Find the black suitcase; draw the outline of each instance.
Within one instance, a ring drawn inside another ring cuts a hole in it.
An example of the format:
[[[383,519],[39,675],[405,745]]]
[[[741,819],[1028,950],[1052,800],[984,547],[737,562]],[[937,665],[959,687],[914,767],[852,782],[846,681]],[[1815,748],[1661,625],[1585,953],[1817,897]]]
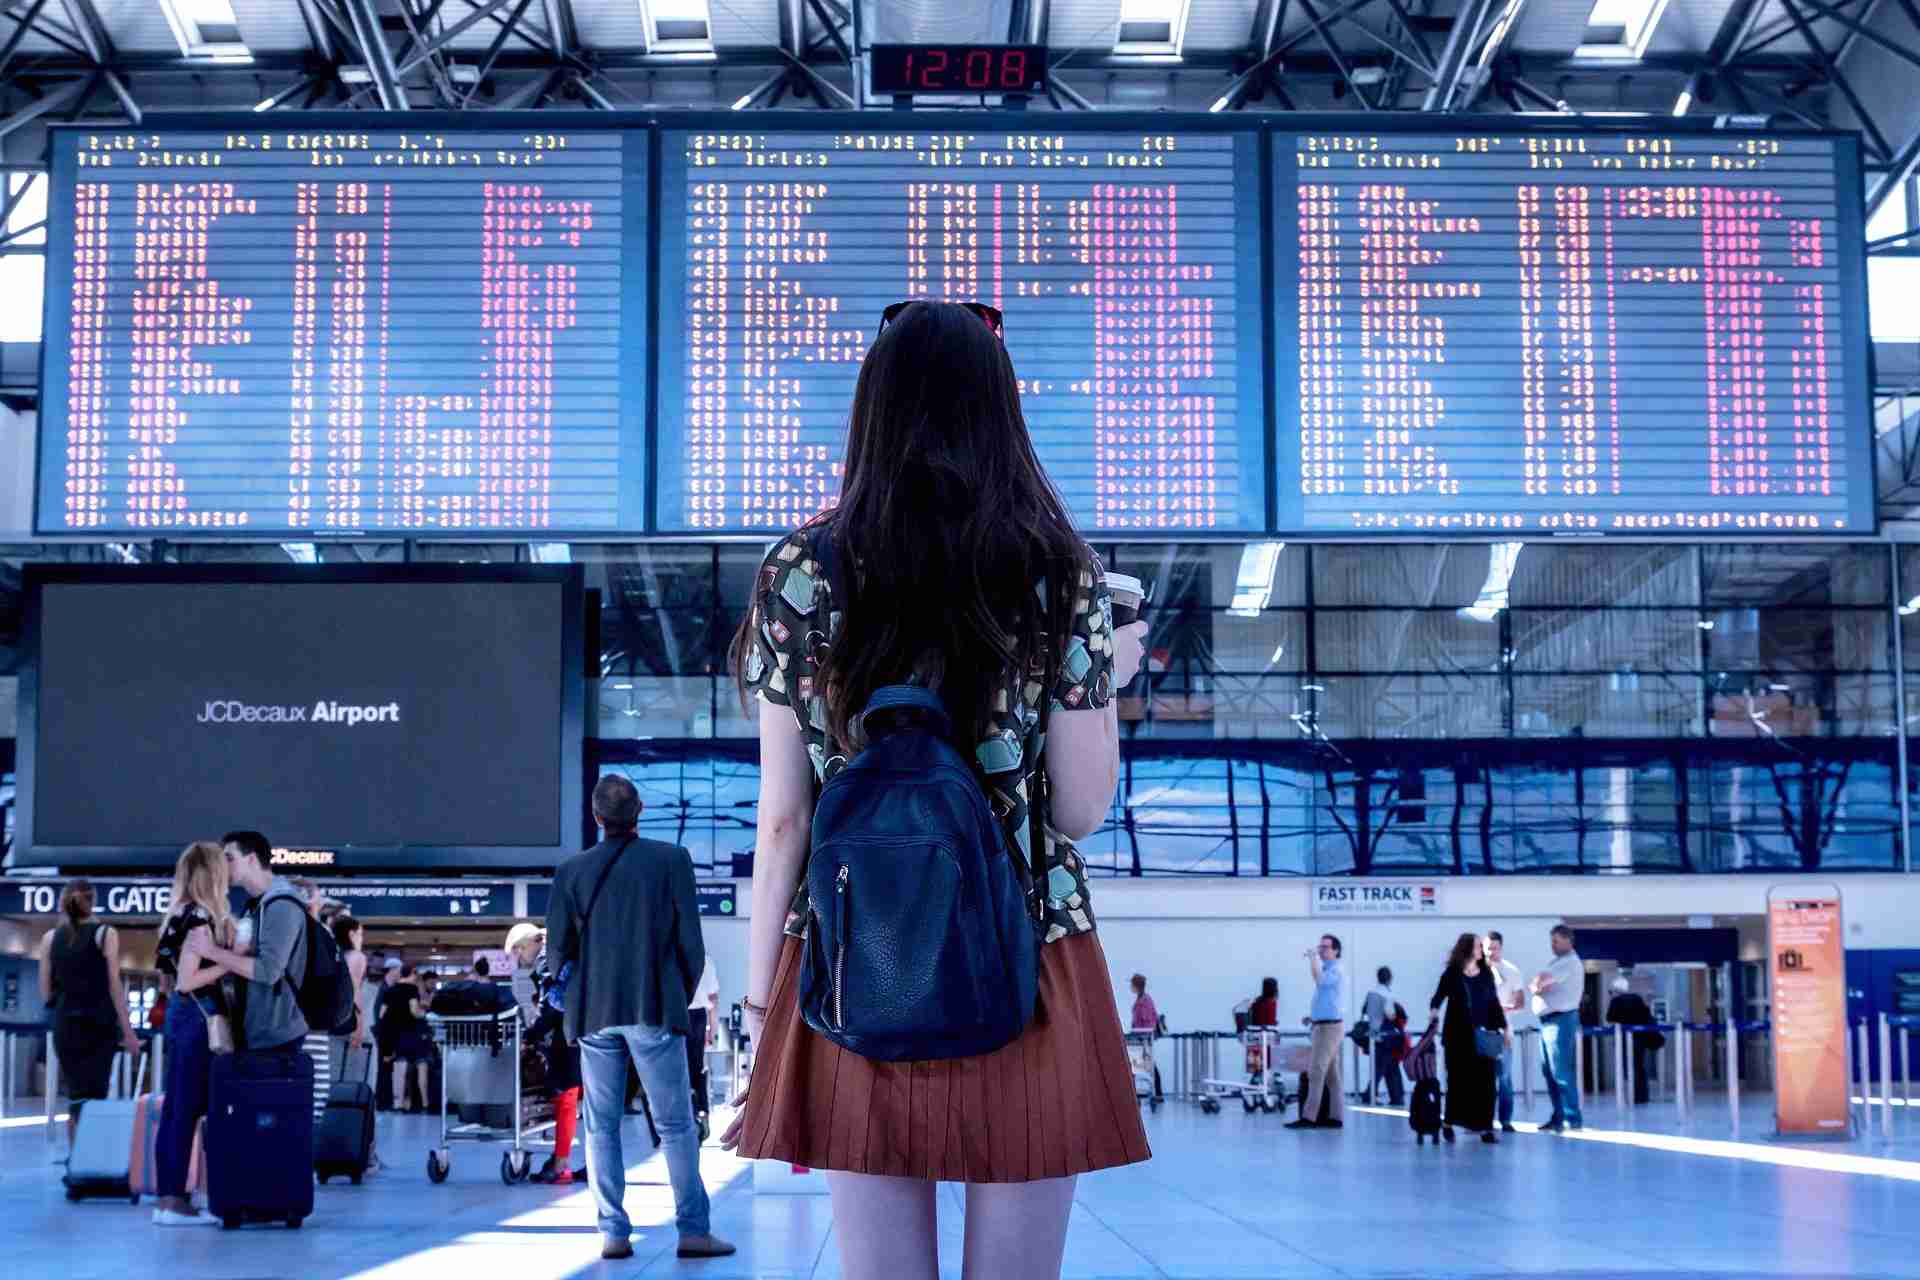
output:
[[[299,1050],[289,1053],[233,1053],[213,1056],[209,1105],[205,1131],[208,1210],[230,1230],[249,1222],[275,1221],[297,1229],[314,1209],[313,1062]]]
[[[1310,1086],[1310,1075],[1303,1071],[1299,1077],[1299,1089],[1298,1102],[1300,1118],[1306,1119],[1306,1107]],[[1319,1113],[1314,1119],[1317,1123],[1326,1124],[1331,1120],[1332,1088],[1324,1088]]]
[[[1412,1091],[1409,1112],[1409,1125],[1416,1134],[1417,1145],[1423,1145],[1427,1137],[1439,1138],[1443,1125],[1442,1094],[1438,1080],[1428,1077],[1416,1081]]]
[[[333,1176],[346,1176],[355,1186],[360,1184],[370,1162],[375,1130],[374,1090],[371,1083],[372,1054],[368,1052],[368,1079],[360,1082],[342,1082],[332,1086],[315,1134],[314,1149],[314,1173],[323,1186]]]

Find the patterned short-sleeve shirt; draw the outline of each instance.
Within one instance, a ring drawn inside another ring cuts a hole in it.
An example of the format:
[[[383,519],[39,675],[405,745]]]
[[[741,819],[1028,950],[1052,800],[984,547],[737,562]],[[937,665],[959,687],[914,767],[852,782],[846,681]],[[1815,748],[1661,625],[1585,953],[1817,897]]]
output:
[[[818,677],[820,663],[838,635],[842,618],[814,549],[824,530],[816,527],[799,530],[778,543],[764,561],[754,587],[744,672],[748,689],[757,699],[792,709],[812,760],[815,793],[847,763],[829,738],[827,704]],[[1040,716],[1041,680],[1029,674],[1010,673],[988,732],[975,749],[974,760],[990,802],[1016,855],[1031,866],[1031,795],[1041,795],[1042,870],[1047,942],[1095,930],[1084,861],[1074,844],[1051,826],[1043,787],[1035,785],[1044,766]],[[1110,599],[1098,575],[1098,561],[1088,554],[1096,569],[1076,584],[1072,629],[1051,696],[1055,711],[1106,707],[1113,694],[1113,653]],[[802,937],[809,912],[804,875],[784,927],[787,934]]]

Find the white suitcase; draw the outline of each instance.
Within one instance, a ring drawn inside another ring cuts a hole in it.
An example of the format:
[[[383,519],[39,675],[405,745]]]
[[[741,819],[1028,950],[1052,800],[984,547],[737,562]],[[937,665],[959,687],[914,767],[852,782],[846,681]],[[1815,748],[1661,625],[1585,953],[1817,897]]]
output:
[[[64,1182],[68,1200],[76,1201],[90,1197],[125,1197],[137,1205],[140,1195],[129,1183],[137,1101],[143,1089],[147,1055],[141,1054],[131,1092],[127,1096],[90,1100],[81,1107]],[[111,1079],[123,1080],[122,1054],[117,1056]]]

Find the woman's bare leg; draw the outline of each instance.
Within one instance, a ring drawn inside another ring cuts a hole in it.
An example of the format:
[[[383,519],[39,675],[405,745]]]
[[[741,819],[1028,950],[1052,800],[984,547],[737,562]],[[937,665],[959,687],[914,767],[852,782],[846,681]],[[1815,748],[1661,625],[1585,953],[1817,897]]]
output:
[[[845,1280],[938,1280],[936,1183],[927,1180],[830,1171],[826,1174],[832,1202],[834,1232],[837,1237]]]
[[[966,1193],[964,1277],[968,1280],[1057,1280],[1061,1272],[1068,1224],[1076,1182],[1075,1176],[1031,1182],[1003,1184],[969,1184]]]

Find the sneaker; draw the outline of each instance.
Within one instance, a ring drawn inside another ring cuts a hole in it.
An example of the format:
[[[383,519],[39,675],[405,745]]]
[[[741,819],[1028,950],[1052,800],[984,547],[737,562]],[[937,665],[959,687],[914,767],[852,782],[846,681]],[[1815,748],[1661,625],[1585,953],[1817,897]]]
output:
[[[1493,1145],[1499,1143],[1499,1138],[1495,1132],[1488,1130],[1481,1133],[1481,1141],[1485,1144]]]
[[[550,1185],[561,1186],[572,1186],[576,1180],[575,1172],[571,1169],[563,1169],[552,1174],[549,1178],[545,1179]]]
[[[676,1256],[685,1259],[712,1258],[728,1256],[736,1253],[736,1247],[731,1243],[711,1234],[680,1236]]]
[[[1501,1122],[1501,1130],[1506,1133],[1510,1134],[1518,1132],[1516,1127],[1510,1122]]]
[[[1539,1126],[1538,1131],[1542,1133],[1553,1134],[1560,1134],[1564,1132],[1566,1127],[1563,1122],[1555,1121]]]
[[[1575,1121],[1570,1123],[1566,1126],[1570,1131],[1577,1132],[1584,1130],[1584,1123],[1581,1121]]]
[[[629,1239],[622,1238],[603,1237],[603,1245],[601,1253],[601,1257],[606,1260],[620,1260],[632,1258],[634,1252]]]
[[[1321,1128],[1320,1124],[1314,1121],[1305,1119],[1299,1119],[1285,1124],[1284,1128],[1295,1130],[1304,1130]]]
[[[1318,1127],[1337,1130],[1344,1128],[1344,1121],[1337,1119],[1333,1119],[1322,1123]]]
[[[153,1214],[153,1224],[163,1226],[221,1226],[221,1221],[210,1214],[189,1214],[167,1209],[156,1209]]]

